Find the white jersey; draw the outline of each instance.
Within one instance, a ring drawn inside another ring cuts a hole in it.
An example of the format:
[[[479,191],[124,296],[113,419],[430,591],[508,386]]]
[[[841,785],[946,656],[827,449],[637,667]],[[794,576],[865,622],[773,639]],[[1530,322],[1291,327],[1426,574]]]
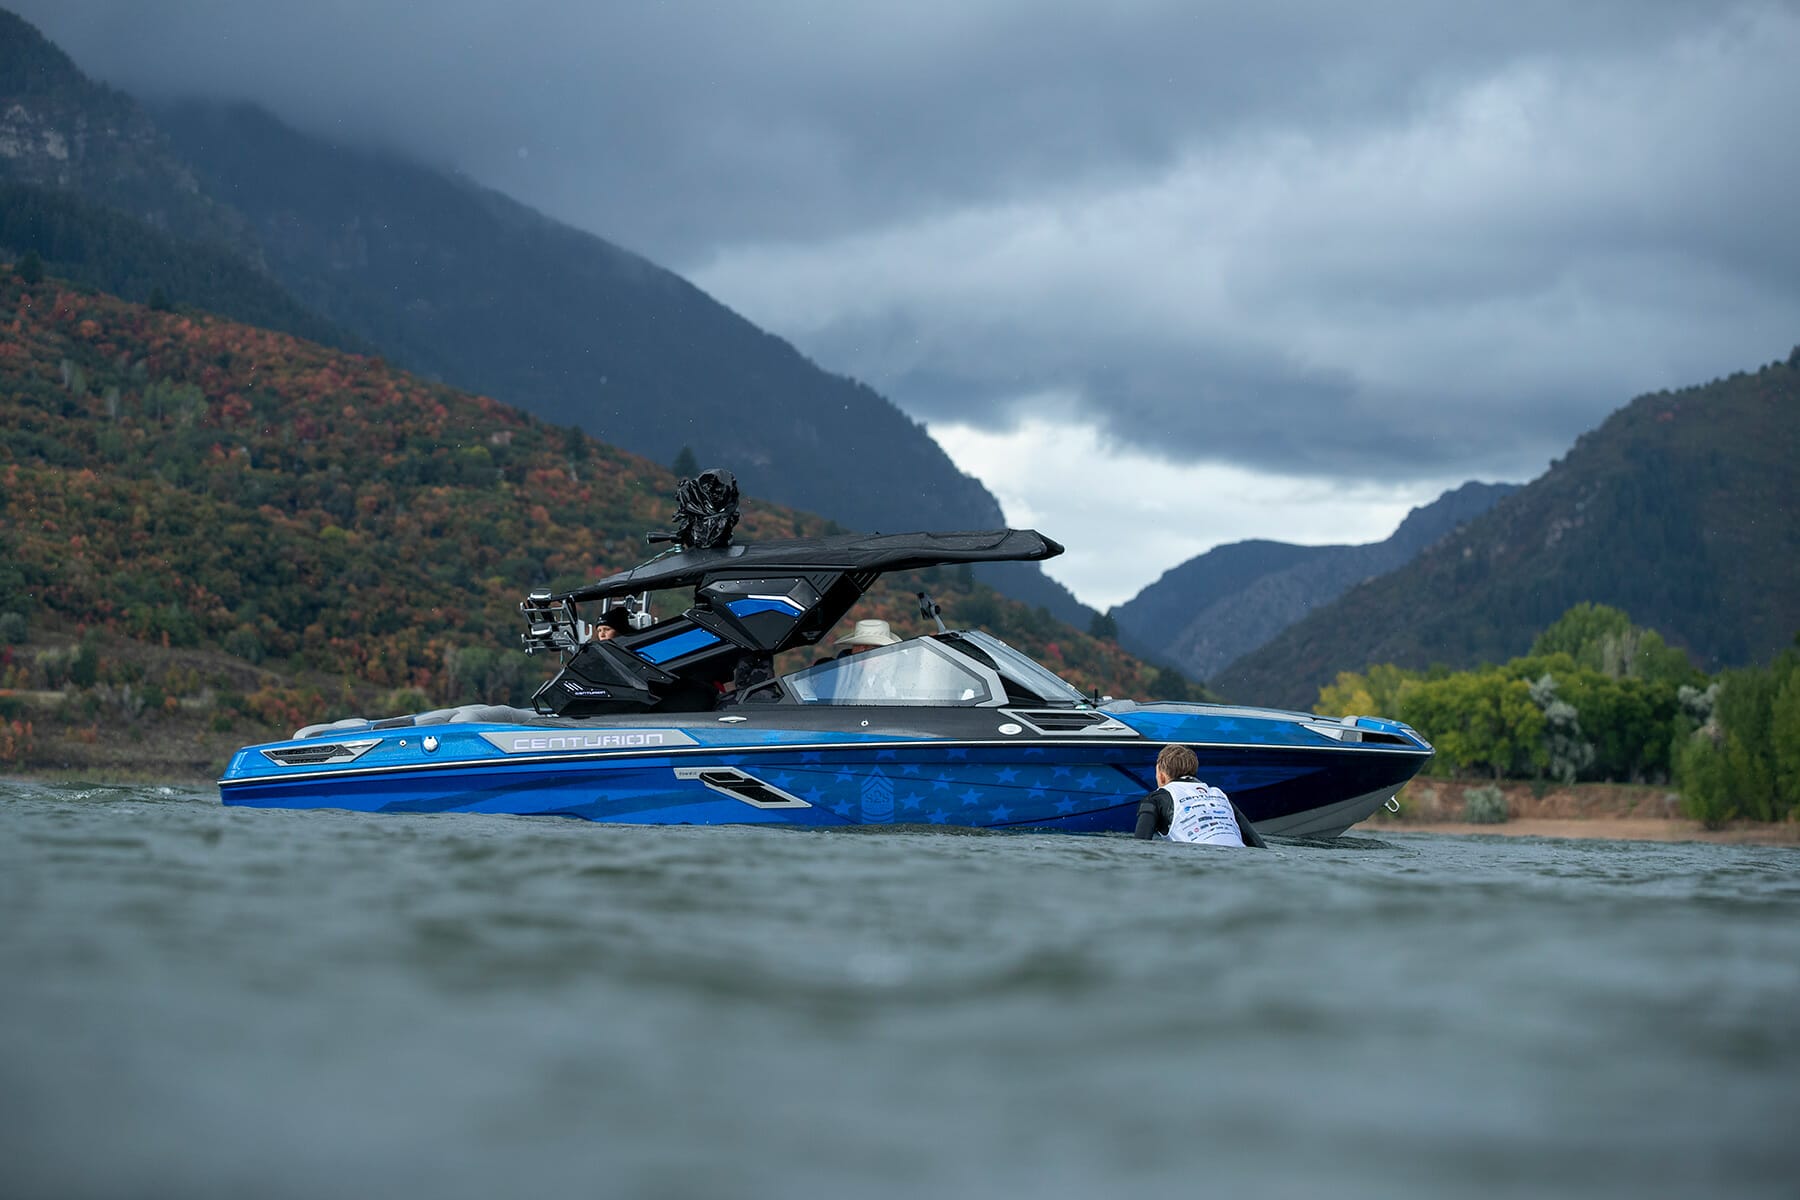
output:
[[[1230,800],[1220,789],[1193,779],[1183,779],[1168,783],[1165,787],[1173,802],[1168,838],[1172,841],[1239,846],[1245,846]]]

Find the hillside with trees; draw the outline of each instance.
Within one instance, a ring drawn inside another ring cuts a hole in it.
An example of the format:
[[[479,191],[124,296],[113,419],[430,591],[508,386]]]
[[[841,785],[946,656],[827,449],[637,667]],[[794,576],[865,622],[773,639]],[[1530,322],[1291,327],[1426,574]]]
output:
[[[64,189],[188,239],[223,245],[272,277],[312,312],[406,369],[502,399],[557,424],[570,424],[667,465],[686,447],[705,462],[731,462],[748,491],[862,530],[985,528],[1002,523],[998,503],[980,482],[960,472],[925,429],[868,386],[825,370],[665,268],[442,169],[301,134],[253,107],[194,102],[167,104],[152,114],[124,95],[86,79],[68,57],[18,17],[0,13],[0,178]],[[978,577],[1083,626],[1095,615],[1033,563],[978,567]]]
[[[163,308],[193,308],[343,349],[368,352],[369,347],[310,310],[238,254],[221,246],[183,241],[123,212],[82,201],[72,193],[32,185],[0,183],[0,259],[22,262],[34,257],[46,273],[130,300]]]
[[[139,731],[167,721],[199,738],[199,764],[222,746],[373,706],[402,711],[476,697],[523,701],[550,668],[519,653],[517,600],[534,586],[570,587],[631,565],[647,555],[640,535],[669,521],[675,479],[658,465],[497,402],[415,378],[382,362],[215,318],[148,308],[47,278],[33,284],[3,268],[0,275],[0,690],[0,764],[53,766],[115,726]],[[1119,650],[973,582],[965,570],[942,569],[924,578],[897,578],[867,598],[854,615],[887,617],[902,632],[922,629],[912,591],[929,586],[953,621],[990,628],[1086,689],[1141,698],[1159,693],[1156,671]],[[740,541],[818,534],[823,520],[746,498]]]
[[[1217,547],[1170,570],[1131,600],[1113,610],[1123,645],[1153,660],[1169,662],[1192,678],[1207,679],[1314,610],[1329,604],[1352,585],[1398,568],[1461,524],[1485,512],[1518,487],[1512,484],[1469,482],[1410,512],[1389,538],[1365,545],[1300,546],[1259,539]]]
[[[1800,629],[1800,352],[1799,347],[1789,359],[1700,386],[1640,396],[1583,437],[1546,474],[1427,549],[1405,567],[1354,588],[1208,681],[1229,698],[1305,705],[1339,672],[1384,662],[1411,669],[1472,667],[1525,654],[1537,633],[1577,603],[1598,603],[1624,610],[1683,650],[1705,671],[1767,663]]]

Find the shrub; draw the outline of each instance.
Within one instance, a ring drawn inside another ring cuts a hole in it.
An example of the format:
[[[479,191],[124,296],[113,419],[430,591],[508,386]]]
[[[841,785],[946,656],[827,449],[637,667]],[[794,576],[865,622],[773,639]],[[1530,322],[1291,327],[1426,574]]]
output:
[[[1704,731],[1691,736],[1675,750],[1676,777],[1679,784],[1683,814],[1710,829],[1720,828],[1739,815],[1738,806],[1732,795],[1730,772],[1726,754],[1718,743]]]
[[[1497,824],[1506,822],[1510,816],[1505,796],[1499,787],[1492,785],[1464,789],[1464,817],[1467,822],[1475,824]]]
[[[266,650],[262,641],[254,629],[247,625],[242,625],[224,637],[223,646],[225,652],[253,664],[260,664],[266,656]]]
[[[15,763],[24,761],[33,749],[33,726],[29,721],[14,720],[0,720],[0,763]]]
[[[15,645],[25,643],[28,638],[28,629],[26,617],[22,613],[14,612],[0,613],[0,643]]]
[[[399,688],[388,693],[376,708],[381,715],[406,715],[429,711],[435,707],[425,692],[415,688]]]
[[[83,638],[68,668],[68,680],[79,688],[90,688],[97,682],[99,670],[99,659],[97,641],[91,634]]]

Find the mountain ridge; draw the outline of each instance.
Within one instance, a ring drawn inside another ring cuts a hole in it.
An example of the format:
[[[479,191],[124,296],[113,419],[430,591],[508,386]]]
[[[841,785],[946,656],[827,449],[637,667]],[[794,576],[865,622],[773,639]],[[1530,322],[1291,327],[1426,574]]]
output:
[[[1516,491],[1518,485],[1470,482],[1410,511],[1387,540],[1359,545],[1304,546],[1257,539],[1216,547],[1170,570],[1131,600],[1113,610],[1123,645],[1154,660],[1169,662],[1194,678],[1207,679],[1311,611],[1330,603],[1355,583],[1398,567],[1452,529]]]
[[[1791,642],[1800,620],[1800,346],[1787,360],[1692,387],[1639,396],[1582,436],[1544,475],[1431,545],[1404,567],[1353,587],[1332,604],[1307,616],[1208,681],[1224,694],[1306,706],[1338,672],[1385,662],[1412,669],[1472,667],[1525,654],[1537,630],[1577,603],[1608,604],[1681,646],[1708,672],[1763,661]]]

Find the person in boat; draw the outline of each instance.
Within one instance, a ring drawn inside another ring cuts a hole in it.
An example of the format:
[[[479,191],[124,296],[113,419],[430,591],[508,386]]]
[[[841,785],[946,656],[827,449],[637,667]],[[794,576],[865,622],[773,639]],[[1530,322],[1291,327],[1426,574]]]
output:
[[[625,607],[615,607],[604,612],[594,627],[594,637],[598,640],[610,640],[631,629],[630,616]]]
[[[841,648],[837,657],[859,654],[878,647],[896,644],[903,640],[893,633],[888,622],[881,619],[862,619],[857,621],[851,632],[837,639],[833,644]]]
[[[1197,779],[1198,761],[1193,749],[1180,745],[1167,745],[1159,754],[1156,766],[1157,789],[1141,800],[1134,834],[1137,839],[1148,839],[1160,833],[1172,841],[1233,846],[1265,846],[1261,837],[1223,791]]]
[[[779,698],[778,693],[766,690],[757,694],[756,688],[774,678],[772,659],[766,655],[752,655],[744,658],[735,665],[732,679],[717,684],[720,694],[716,704],[719,709],[734,707],[749,697],[753,701],[773,702]]]

